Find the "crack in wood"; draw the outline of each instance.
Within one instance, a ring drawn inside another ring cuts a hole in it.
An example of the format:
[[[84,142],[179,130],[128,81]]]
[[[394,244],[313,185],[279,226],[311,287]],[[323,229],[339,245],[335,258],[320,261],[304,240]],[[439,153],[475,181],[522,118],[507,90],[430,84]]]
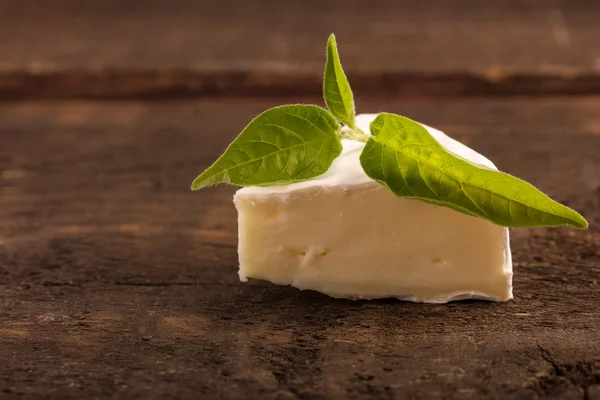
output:
[[[226,70],[214,71],[192,70],[150,70],[108,70],[104,71],[62,70],[42,72],[34,71],[0,71],[0,100],[65,99],[139,99],[152,100],[184,98],[310,96],[317,94],[322,84],[322,71],[292,71],[286,72],[263,70]],[[422,96],[506,96],[523,95],[534,96],[557,95],[589,95],[600,94],[600,74],[591,71],[584,71],[574,74],[518,72],[507,72],[492,76],[484,72],[457,71],[453,72],[385,71],[353,72],[349,71],[348,75],[355,93],[366,95],[405,97]]]
[[[552,367],[552,375],[541,377],[538,382],[540,388],[547,394],[554,394],[561,382],[566,381],[575,387],[580,389],[584,400],[590,400],[589,394],[590,388],[596,386],[600,381],[600,376],[595,368],[596,364],[600,365],[600,359],[595,362],[574,361],[566,363],[558,362],[549,350],[538,344],[539,353],[541,358]]]

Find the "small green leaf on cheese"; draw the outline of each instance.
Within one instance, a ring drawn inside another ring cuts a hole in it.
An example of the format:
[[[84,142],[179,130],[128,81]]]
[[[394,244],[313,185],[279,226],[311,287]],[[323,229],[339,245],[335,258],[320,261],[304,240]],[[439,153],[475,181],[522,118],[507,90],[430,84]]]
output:
[[[368,176],[386,186],[397,196],[415,199],[450,208],[469,215],[484,218],[496,224],[507,227],[526,227],[570,225],[579,228],[588,228],[588,223],[582,216],[573,210],[554,201],[529,183],[507,174],[471,162],[448,151],[432,137],[424,127],[416,122],[401,116],[382,112],[371,124],[372,137],[367,143],[360,157],[361,165]]]
[[[245,186],[274,185],[307,180],[326,172],[335,158],[341,154],[340,125],[331,113],[325,109],[314,105],[286,105],[267,110],[255,118],[230,145],[219,159],[192,182],[192,191],[222,183]]]
[[[355,108],[352,90],[342,67],[338,53],[335,37],[332,33],[327,44],[327,56],[324,76],[323,95],[328,108],[336,118],[351,128],[356,130],[355,115]]]

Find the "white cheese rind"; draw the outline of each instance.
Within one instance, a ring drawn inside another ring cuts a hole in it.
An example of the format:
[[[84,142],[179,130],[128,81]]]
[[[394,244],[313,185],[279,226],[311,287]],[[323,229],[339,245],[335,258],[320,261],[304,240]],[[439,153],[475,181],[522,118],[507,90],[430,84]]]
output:
[[[319,291],[335,297],[372,299],[392,297],[410,301],[440,303],[470,298],[504,301],[512,299],[512,266],[508,230],[482,219],[466,215],[447,208],[395,196],[385,187],[367,177],[358,160],[365,143],[343,140],[344,150],[326,174],[311,180],[282,186],[241,188],[233,198],[238,210],[240,277],[243,282],[248,277]],[[488,159],[437,130],[426,127],[435,138],[449,150],[473,162],[496,168]],[[369,132],[369,125],[376,114],[357,115],[357,123],[365,132]]]

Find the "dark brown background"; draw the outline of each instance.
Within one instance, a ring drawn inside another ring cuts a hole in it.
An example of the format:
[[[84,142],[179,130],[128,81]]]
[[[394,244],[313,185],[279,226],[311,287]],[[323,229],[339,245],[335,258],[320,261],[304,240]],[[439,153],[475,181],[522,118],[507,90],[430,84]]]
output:
[[[408,399],[600,399],[600,122],[599,71],[600,5],[591,1],[379,1],[370,6],[358,1],[249,2],[223,1],[51,1],[0,0],[0,195],[0,398]],[[211,163],[252,117],[266,108],[288,102],[319,103],[325,39],[332,30],[337,33],[341,56],[356,92],[358,112],[394,111],[436,126],[494,160],[501,169],[532,182],[556,199],[577,209],[590,221],[590,229],[521,229],[511,231],[515,271],[515,300],[503,304],[473,301],[431,306],[393,301],[346,301],[256,281],[243,284],[237,280],[236,214],[230,199],[235,188],[221,186],[195,194],[188,191],[192,178]]]
[[[592,0],[431,0],[421,1],[399,0],[308,0],[304,1],[270,0],[247,1],[237,0],[52,0],[0,0],[0,98],[11,99],[36,98],[154,98],[194,96],[314,95],[321,82],[326,38],[332,31],[337,34],[342,56],[355,91],[379,96],[383,93],[451,96],[459,94],[600,94],[600,32],[598,25],[600,2]]]

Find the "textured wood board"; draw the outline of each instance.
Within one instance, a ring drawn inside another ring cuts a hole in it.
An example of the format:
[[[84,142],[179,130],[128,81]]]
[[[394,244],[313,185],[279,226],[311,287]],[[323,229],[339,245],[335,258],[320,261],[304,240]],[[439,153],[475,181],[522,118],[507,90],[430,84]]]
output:
[[[3,51],[0,60],[1,67],[20,70],[24,67],[43,69],[195,69],[322,69],[326,37],[332,32],[337,32],[345,61],[353,69],[451,71],[481,71],[496,69],[524,71],[596,70],[600,61],[600,31],[597,26],[600,4],[590,1],[469,1],[432,0],[424,2],[385,0],[370,3],[356,0],[286,2],[271,0],[248,2],[233,0],[213,1],[173,0],[120,1],[64,0],[43,2],[1,0],[0,39]]]
[[[308,1],[294,2],[273,0],[245,1],[145,0],[127,1],[59,0],[44,2],[0,0],[0,98],[88,97],[132,97],[189,96],[240,93],[310,93],[318,89],[323,67],[326,37],[333,31],[337,34],[345,67],[359,91],[430,94],[599,93],[600,44],[600,3],[586,0],[570,1],[470,0],[457,2],[449,0],[410,1],[384,0],[373,2],[356,0]]]
[[[60,102],[3,104],[0,110],[0,398],[231,398],[290,399],[516,398],[593,398],[600,382],[600,123],[598,98],[557,99],[472,99],[417,102],[358,102],[359,111],[392,110],[436,126],[490,157],[501,169],[523,177],[584,214],[592,224],[588,231],[565,229],[512,230],[512,242],[515,265],[515,300],[507,303],[461,302],[445,305],[422,305],[391,301],[346,301],[257,281],[242,284],[237,279],[236,214],[230,199],[234,188],[220,187],[197,193],[188,192],[189,183],[259,111],[290,99],[177,102]]]

